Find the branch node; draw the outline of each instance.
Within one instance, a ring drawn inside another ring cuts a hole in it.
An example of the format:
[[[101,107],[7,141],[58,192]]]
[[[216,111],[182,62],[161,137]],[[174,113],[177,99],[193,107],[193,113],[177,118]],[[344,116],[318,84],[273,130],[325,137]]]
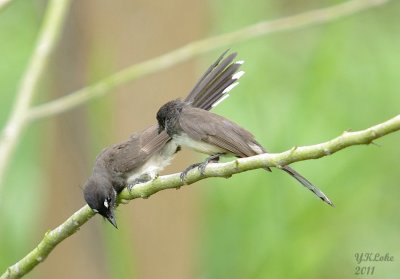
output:
[[[332,154],[332,152],[327,148],[323,148],[323,151],[326,156],[327,154],[327,156]]]
[[[234,175],[230,174],[225,175],[221,176],[226,179],[228,179],[232,177]]]
[[[297,150],[298,146],[295,146],[291,148],[289,152],[290,156]]]
[[[240,164],[238,160],[236,158],[234,162],[235,166],[235,170],[238,171],[239,169]]]
[[[373,129],[372,128],[371,133],[374,138],[374,139],[378,137],[380,135]]]
[[[347,129],[344,131],[343,132],[341,136],[346,136],[354,131],[350,128],[348,129]]]

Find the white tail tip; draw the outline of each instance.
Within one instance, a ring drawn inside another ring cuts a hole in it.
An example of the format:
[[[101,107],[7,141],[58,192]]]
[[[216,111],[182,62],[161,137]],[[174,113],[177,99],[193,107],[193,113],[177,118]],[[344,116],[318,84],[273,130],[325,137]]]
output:
[[[230,96],[229,94],[225,94],[225,95],[212,105],[213,108],[220,104],[220,103]]]
[[[234,82],[236,83],[233,83],[227,87],[226,87],[222,93],[223,94],[224,94],[230,91],[240,83],[238,82]]]
[[[232,79],[236,79],[237,80],[241,78],[245,73],[244,71],[240,71],[236,73],[232,76]]]

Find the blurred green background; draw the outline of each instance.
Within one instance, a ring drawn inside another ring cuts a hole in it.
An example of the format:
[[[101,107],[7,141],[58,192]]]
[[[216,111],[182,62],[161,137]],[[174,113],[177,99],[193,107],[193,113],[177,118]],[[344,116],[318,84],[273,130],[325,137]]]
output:
[[[209,179],[177,191],[164,191],[146,200],[136,200],[118,209],[119,230],[115,230],[97,215],[77,233],[57,247],[45,262],[38,266],[27,278],[354,278],[397,278],[400,273],[400,208],[399,133],[377,140],[378,145],[353,147],[319,160],[296,163],[295,168],[321,188],[334,201],[336,208],[326,206],[284,173],[277,170],[267,174],[260,170],[243,173],[228,179]],[[399,113],[400,95],[400,2],[393,1],[386,5],[324,25],[271,35],[230,46],[246,63],[242,66],[246,74],[227,100],[214,111],[246,127],[272,152],[284,151],[292,147],[319,143],[330,139],[349,129],[363,129],[386,120]],[[154,123],[157,108],[170,99],[185,96],[201,73],[224,49],[220,49],[193,60],[122,86],[110,94],[64,114],[35,123],[26,130],[9,166],[0,211],[0,273],[34,248],[45,232],[59,224],[84,204],[81,188],[89,174],[96,154],[105,146],[125,139],[132,133]],[[125,0],[116,2],[87,0],[74,2],[60,41],[35,102],[39,103],[62,96],[111,74],[117,70],[164,53],[197,39],[235,30],[253,23],[340,3],[336,1],[221,0],[204,2],[179,0],[163,1]],[[11,108],[19,80],[29,59],[43,15],[46,1],[15,1],[0,14],[0,126],[3,127]],[[175,172],[202,158],[184,150],[164,173]],[[388,253],[394,257],[394,262],[368,262],[357,265],[355,253]],[[354,274],[357,267],[375,266],[375,274],[360,276]]]

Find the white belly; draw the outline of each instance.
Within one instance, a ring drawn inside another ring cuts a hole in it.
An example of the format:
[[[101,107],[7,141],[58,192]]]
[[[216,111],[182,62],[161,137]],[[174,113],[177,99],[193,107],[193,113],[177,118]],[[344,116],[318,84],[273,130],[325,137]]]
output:
[[[158,152],[155,154],[146,162],[140,167],[131,172],[128,176],[127,182],[129,183],[141,177],[146,176],[151,180],[155,178],[165,167],[169,165],[174,156],[176,152],[177,146],[173,141],[170,141]]]
[[[183,133],[182,134],[173,136],[173,141],[178,145],[182,146],[187,147],[201,153],[212,155],[219,153],[226,153],[226,150],[220,148],[210,144],[204,142],[198,141],[193,140],[186,135],[188,134]]]

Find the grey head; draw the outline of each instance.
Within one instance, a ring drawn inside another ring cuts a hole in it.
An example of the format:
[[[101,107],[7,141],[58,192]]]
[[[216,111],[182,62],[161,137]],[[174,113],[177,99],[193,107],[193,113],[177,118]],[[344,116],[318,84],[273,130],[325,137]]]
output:
[[[114,210],[116,206],[117,193],[114,189],[110,180],[103,176],[96,175],[92,175],[88,180],[85,185],[84,190],[84,197],[87,203],[93,211],[100,214],[105,218],[117,229],[117,224],[115,219]]]
[[[171,136],[174,134],[179,132],[179,127],[178,122],[180,114],[182,110],[185,106],[190,106],[189,104],[179,99],[168,102],[161,107],[157,113],[157,119],[159,127],[159,128],[158,132],[161,133],[161,131],[166,130],[167,134]]]

